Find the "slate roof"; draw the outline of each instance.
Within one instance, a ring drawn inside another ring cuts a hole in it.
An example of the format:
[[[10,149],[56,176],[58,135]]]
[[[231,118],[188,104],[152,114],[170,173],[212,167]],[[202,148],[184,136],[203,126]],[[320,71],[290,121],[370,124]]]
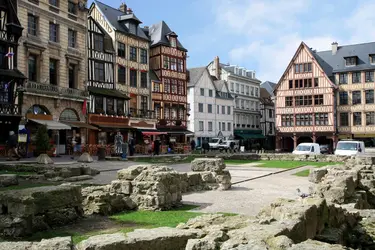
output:
[[[234,68],[237,67],[233,65],[229,65],[220,63],[220,67],[226,71],[229,72],[234,75],[246,78],[255,80],[259,81],[259,78],[258,80],[255,76],[255,78],[251,78],[247,76],[245,76],[238,74],[234,73]]]
[[[187,87],[194,87],[198,82],[202,76],[205,71],[207,70],[206,67],[196,67],[198,68],[194,68],[188,69],[188,73],[189,77],[187,85]]]
[[[150,80],[155,81],[160,81],[159,77],[157,75],[154,70],[149,70],[149,74]]]
[[[274,105],[273,101],[272,103],[271,95],[268,91],[268,90],[262,87],[260,89],[260,99],[261,103],[265,104],[266,105]]]
[[[275,88],[277,84],[269,81],[265,81],[267,82],[263,82],[260,86],[260,87],[265,89],[271,96],[274,96],[274,92],[273,94]]]
[[[112,7],[101,2],[96,0],[94,0],[94,2],[111,25],[118,31],[124,33],[128,35],[132,35],[146,40],[149,40],[148,36],[144,33],[143,29],[138,25],[137,32],[137,34],[133,34],[129,32],[128,28],[125,25],[126,20],[132,19],[134,22],[138,24],[140,22],[138,18],[133,14],[128,14],[128,15],[119,10]],[[121,15],[124,20],[119,21],[119,17],[121,17]]]
[[[375,65],[370,63],[369,55],[375,54],[375,41],[370,43],[354,44],[352,45],[338,46],[337,53],[334,55],[332,55],[332,50],[316,52],[312,51],[312,53],[327,75],[327,76],[331,77],[335,73],[353,71],[357,71],[375,69]],[[357,56],[357,66],[345,66],[345,57],[352,57]]]
[[[167,37],[169,34],[174,33],[164,21],[162,21],[158,23],[153,25],[149,28],[148,35],[151,41],[151,47],[156,47],[154,46],[162,45],[171,46],[171,45]],[[183,47],[178,38],[177,39],[177,48],[179,49],[187,52],[187,49]]]

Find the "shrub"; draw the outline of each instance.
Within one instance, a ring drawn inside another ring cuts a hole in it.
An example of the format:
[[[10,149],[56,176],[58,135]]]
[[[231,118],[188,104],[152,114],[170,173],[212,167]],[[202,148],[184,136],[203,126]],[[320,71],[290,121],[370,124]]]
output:
[[[36,135],[36,150],[38,154],[42,154],[45,153],[51,149],[51,145],[49,141],[48,131],[46,126],[45,125],[41,125],[38,129]]]

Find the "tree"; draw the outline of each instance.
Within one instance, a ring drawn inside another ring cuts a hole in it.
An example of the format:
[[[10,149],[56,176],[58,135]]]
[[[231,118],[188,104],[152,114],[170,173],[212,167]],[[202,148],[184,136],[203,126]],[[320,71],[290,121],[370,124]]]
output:
[[[46,126],[44,125],[40,125],[37,131],[36,138],[36,149],[39,154],[44,154],[51,149],[51,145],[49,141],[48,131]]]

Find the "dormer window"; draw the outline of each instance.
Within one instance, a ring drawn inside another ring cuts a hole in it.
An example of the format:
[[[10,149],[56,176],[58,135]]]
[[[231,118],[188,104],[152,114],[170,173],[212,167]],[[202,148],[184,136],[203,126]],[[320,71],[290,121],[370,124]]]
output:
[[[346,66],[355,66],[357,63],[357,57],[347,57],[345,58]]]
[[[137,35],[137,25],[134,23],[129,23],[129,32],[132,34]]]
[[[371,64],[375,64],[375,54],[371,54],[370,57],[370,62]]]
[[[174,37],[171,37],[170,40],[171,46],[175,48],[177,45],[177,41],[175,40],[178,40]]]

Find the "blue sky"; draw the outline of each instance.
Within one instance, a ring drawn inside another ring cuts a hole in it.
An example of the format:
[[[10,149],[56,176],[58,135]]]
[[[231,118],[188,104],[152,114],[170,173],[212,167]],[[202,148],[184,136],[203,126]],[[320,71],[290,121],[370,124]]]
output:
[[[300,42],[305,41],[309,47],[319,50],[329,50],[332,42],[336,41],[341,45],[375,41],[375,0],[359,0],[355,1],[343,0],[333,0],[329,1],[317,0],[175,0],[126,0],[125,2],[145,25],[149,26],[163,20],[179,35],[180,42],[189,50],[188,67],[206,66],[215,56],[219,56],[222,63],[228,63],[242,66],[255,71],[258,78],[262,81],[268,80],[277,82],[293,56]],[[122,0],[100,0],[103,2],[116,8],[120,6]]]

